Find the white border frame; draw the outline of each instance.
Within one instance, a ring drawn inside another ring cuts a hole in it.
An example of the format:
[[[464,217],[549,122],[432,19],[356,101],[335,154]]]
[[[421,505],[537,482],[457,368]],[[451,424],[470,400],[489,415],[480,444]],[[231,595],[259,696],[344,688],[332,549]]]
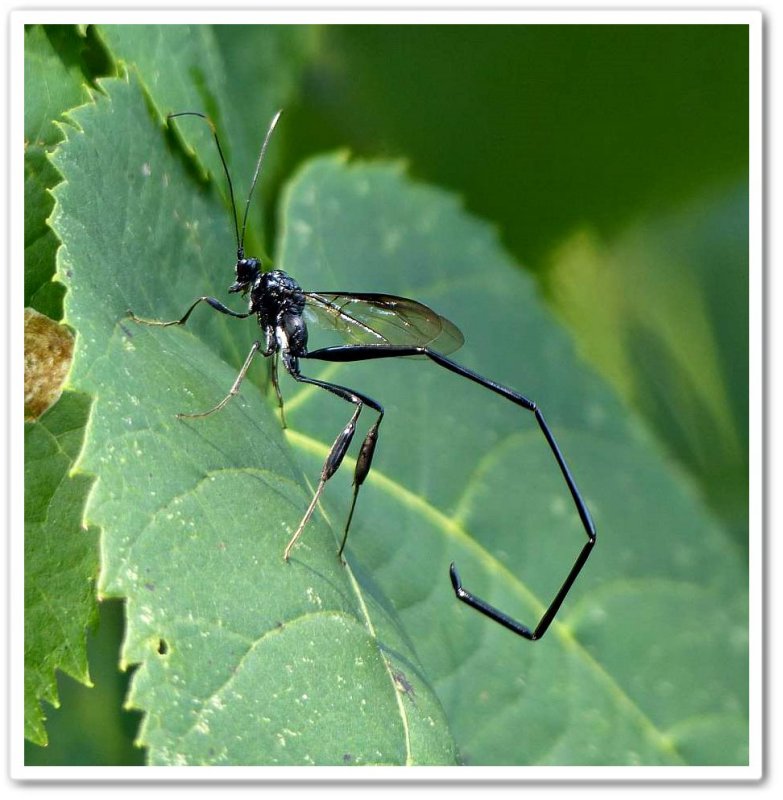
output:
[[[23,724],[23,695],[11,689],[23,685],[23,624],[18,610],[24,608],[23,532],[23,432],[15,422],[23,417],[21,391],[10,392],[8,433],[9,473],[10,610],[17,609],[11,628],[9,764],[11,779],[43,781],[241,781],[256,780],[329,781],[504,781],[751,781],[762,777],[762,678],[763,591],[762,582],[763,469],[762,406],[763,355],[762,124],[762,16],[760,11],[699,11],[695,10],[627,11],[524,11],[508,9],[502,1],[492,9],[448,9],[441,2],[440,8],[418,9],[405,2],[400,9],[340,8],[267,9],[262,11],[154,10],[109,10],[85,7],[81,10],[29,10],[12,12],[9,19],[9,174],[8,192],[10,261],[9,278],[9,365],[12,389],[23,383],[22,303],[16,302],[23,292],[23,218],[24,174],[22,159],[10,156],[23,151],[23,25],[34,23],[191,23],[264,22],[282,24],[394,23],[489,24],[747,24],[750,29],[750,342],[750,578],[750,761],[747,767],[425,767],[408,770],[392,767],[201,767],[196,771],[187,767],[28,767],[24,765]]]

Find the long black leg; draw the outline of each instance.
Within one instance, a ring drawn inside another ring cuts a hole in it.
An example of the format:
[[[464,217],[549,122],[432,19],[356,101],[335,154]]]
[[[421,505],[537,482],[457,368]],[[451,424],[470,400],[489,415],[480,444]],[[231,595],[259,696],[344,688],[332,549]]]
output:
[[[283,354],[284,365],[293,378],[299,382],[320,387],[355,405],[356,409],[348,423],[332,445],[325,461],[319,481],[311,503],[297,529],[285,549],[284,557],[287,561],[292,548],[308,521],[327,482],[339,468],[355,432],[356,423],[362,409],[365,405],[378,412],[378,417],[366,435],[359,452],[354,473],[352,502],[337,557],[342,557],[360,488],[369,473],[378,437],[378,431],[384,412],[383,407],[375,400],[361,393],[343,386],[304,376],[299,372],[298,360]]]
[[[134,321],[141,324],[164,327],[175,325],[184,325],[196,307],[202,302],[206,302],[214,309],[224,314],[239,318],[246,318],[250,316],[250,312],[242,313],[236,312],[227,307],[215,298],[207,296],[203,296],[196,299],[179,320],[166,321],[150,320],[136,316],[131,310],[127,310],[127,315]]]
[[[578,489],[563,455],[542,413],[535,403],[517,392],[488,379],[425,347],[414,347],[390,345],[347,345],[325,348],[308,353],[310,359],[335,362],[347,362],[406,356],[425,356],[437,364],[498,394],[533,413],[566,482],[587,536],[587,541],[557,594],[534,629],[530,629],[474,595],[463,588],[455,564],[450,565],[450,577],[457,598],[507,628],[528,640],[535,641],[543,636],[588,558],[596,540],[596,529],[589,511]]]

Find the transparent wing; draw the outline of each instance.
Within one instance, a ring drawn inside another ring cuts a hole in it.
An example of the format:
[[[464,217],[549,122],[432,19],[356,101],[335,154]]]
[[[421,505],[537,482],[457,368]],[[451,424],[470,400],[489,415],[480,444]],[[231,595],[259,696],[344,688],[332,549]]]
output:
[[[464,336],[453,323],[423,304],[410,299],[386,294],[362,293],[306,292],[306,313],[319,324],[336,329],[350,342],[360,344],[389,344],[423,346],[430,346],[445,354],[453,352],[464,344]]]

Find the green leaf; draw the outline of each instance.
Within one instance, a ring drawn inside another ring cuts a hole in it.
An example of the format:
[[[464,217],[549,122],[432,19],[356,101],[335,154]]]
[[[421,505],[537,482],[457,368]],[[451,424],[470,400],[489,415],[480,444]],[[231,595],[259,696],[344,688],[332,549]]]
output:
[[[86,652],[86,627],[98,617],[94,596],[94,582],[97,572],[97,529],[82,527],[82,516],[86,495],[92,482],[86,475],[69,475],[73,460],[80,449],[89,410],[89,399],[73,393],[65,393],[58,402],[37,421],[25,426],[25,737],[42,746],[48,742],[39,700],[45,700],[56,707],[59,703],[55,674],[57,668],[85,684],[90,684]]]
[[[25,743],[24,760],[25,766],[91,766],[141,765],[145,763],[145,752],[133,744],[141,716],[138,712],[121,709],[127,693],[129,676],[120,672],[118,658],[124,626],[124,604],[120,601],[105,601],[99,604],[97,624],[87,633],[87,656],[92,685],[85,686],[59,674],[58,679],[60,707],[47,713],[46,728],[48,739],[47,747],[40,747],[30,742]]]
[[[53,45],[45,29],[40,26],[27,26],[25,30],[25,269],[25,306],[33,307],[54,319],[61,319],[63,286],[52,282],[55,268],[55,254],[58,244],[46,221],[54,205],[48,191],[60,181],[60,177],[47,158],[47,154],[62,138],[54,122],[67,110],[83,102],[86,98],[83,74],[76,63],[65,60]]]
[[[336,538],[319,519],[313,522],[289,564],[281,554],[310,497],[269,406],[250,385],[222,412],[206,420],[178,421],[176,412],[206,409],[229,388],[237,372],[218,356],[242,358],[254,336],[252,325],[234,327],[205,307],[185,330],[145,328],[124,318],[128,307],[148,317],[178,317],[192,297],[214,290],[233,248],[225,211],[217,196],[196,184],[179,154],[168,149],[163,132],[151,121],[137,81],[110,80],[101,84],[107,96],[73,114],[77,127],[53,159],[67,181],[57,189],[53,225],[64,245],[59,254],[58,275],[67,285],[66,320],[79,332],[71,381],[95,396],[94,412],[79,468],[100,476],[85,516],[102,529],[101,593],[127,598],[127,633],[122,655],[126,664],[138,663],[129,703],[147,712],[139,741],[148,747],[151,764],[451,763],[454,747],[441,709],[409,645],[380,600],[358,584],[335,556]]]
[[[601,380],[574,356],[571,342],[542,307],[532,283],[511,264],[492,229],[467,215],[449,194],[410,183],[397,165],[348,165],[344,157],[322,158],[306,166],[290,185],[281,212],[280,267],[293,273],[305,288],[391,292],[418,297],[458,323],[467,336],[460,362],[522,391],[541,404],[599,526],[597,547],[546,638],[528,644],[456,601],[446,573],[455,559],[468,589],[533,625],[567,573],[585,537],[552,457],[531,415],[425,361],[407,360],[324,367],[304,360],[309,372],[377,396],[386,409],[376,461],[359,500],[345,570],[333,556],[350,495],[350,461],[329,483],[323,508],[334,529],[314,518],[288,566],[279,556],[309,499],[299,467],[280,435],[278,422],[249,381],[222,412],[206,419],[177,421],[174,413],[207,410],[225,395],[255,334],[254,326],[199,308],[185,329],[149,329],[122,320],[126,307],[149,318],[174,319],[201,293],[225,297],[233,244],[225,210],[214,195],[200,188],[148,118],[136,83],[105,82],[109,99],[77,112],[80,129],[58,152],[56,162],[69,182],[57,191],[56,227],[65,244],[58,268],[69,284],[67,319],[80,331],[72,382],[97,396],[82,468],[100,475],[87,517],[103,529],[102,591],[129,598],[125,662],[139,662],[131,701],[148,712],[141,738],[156,763],[448,763],[452,755],[446,717],[463,761],[476,764],[737,764],[747,762],[747,576],[742,555],[702,506],[687,478],[663,458],[653,441]],[[291,442],[311,483],[319,473],[326,450],[351,413],[339,398],[283,380]],[[329,341],[313,329],[311,347]]]
[[[218,128],[222,146],[230,165],[239,214],[243,213],[244,201],[264,134],[274,113],[289,102],[296,91],[297,79],[313,46],[312,29],[301,26],[107,25],[97,27],[98,35],[114,58],[132,68],[137,74],[161,118],[171,112],[196,111],[209,114]],[[221,191],[225,191],[223,169],[208,126],[199,120],[185,119],[177,123],[178,133],[208,169]],[[280,148],[280,141],[266,159],[264,171],[265,179],[259,187],[259,199],[268,196],[269,174],[273,172]]]
[[[308,288],[389,292],[420,298],[460,325],[467,340],[458,360],[482,374],[521,389],[543,409],[595,517],[599,532],[597,547],[547,636],[537,644],[526,643],[456,602],[447,577],[449,562],[455,560],[467,587],[528,624],[534,624],[562,582],[585,537],[549,450],[530,415],[426,362],[331,365],[320,374],[383,401],[387,409],[374,466],[359,503],[349,542],[350,562],[362,574],[370,574],[393,603],[445,707],[463,759],[474,764],[622,764],[745,763],[747,759],[747,575],[743,554],[704,508],[687,478],[663,458],[652,440],[604,384],[575,357],[569,339],[540,304],[533,285],[504,255],[491,228],[467,216],[449,194],[410,184],[398,168],[347,164],[335,158],[311,163],[291,184],[280,216],[284,225],[279,264]],[[313,389],[284,388],[293,441],[310,460],[309,473],[315,475],[331,435],[346,420],[347,409]]]
[[[42,746],[48,742],[40,700],[59,705],[55,669],[59,669],[89,685],[85,639],[87,627],[95,621],[97,612],[93,595],[97,561],[97,530],[81,528],[81,517],[91,481],[84,476],[68,476],[80,448],[89,411],[88,399],[66,394],[38,422],[25,424],[25,737]],[[54,204],[48,191],[62,179],[46,156],[63,137],[55,124],[65,111],[87,99],[83,64],[79,55],[80,43],[71,26],[25,27],[25,304],[57,320],[62,316],[63,285],[53,281],[57,239],[46,223]]]

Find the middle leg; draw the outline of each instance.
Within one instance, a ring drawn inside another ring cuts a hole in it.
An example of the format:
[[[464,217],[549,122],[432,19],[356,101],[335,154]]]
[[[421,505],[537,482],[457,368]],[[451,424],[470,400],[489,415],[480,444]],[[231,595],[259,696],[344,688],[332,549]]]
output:
[[[233,397],[239,392],[239,388],[247,373],[255,355],[261,348],[261,342],[255,341],[252,346],[244,363],[228,394],[214,407],[204,412],[194,413],[178,413],[176,418],[196,418],[208,416],[221,410],[229,401]]]

